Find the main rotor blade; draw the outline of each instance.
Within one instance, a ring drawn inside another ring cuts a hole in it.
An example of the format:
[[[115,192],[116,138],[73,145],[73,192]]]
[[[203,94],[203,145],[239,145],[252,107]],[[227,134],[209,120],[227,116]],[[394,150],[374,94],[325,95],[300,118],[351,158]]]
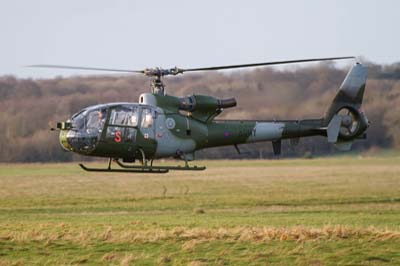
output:
[[[88,70],[99,71],[101,71],[118,72],[133,73],[139,73],[143,74],[145,72],[142,70],[132,70],[114,69],[103,68],[85,67],[72,66],[58,65],[30,65],[26,67],[43,68],[48,68],[67,69]]]
[[[277,61],[272,62],[256,63],[251,64],[231,65],[223,66],[209,67],[199,68],[179,69],[183,72],[200,71],[216,70],[229,69],[242,68],[251,67],[264,66],[271,65],[286,64],[297,63],[306,62],[323,61],[336,60],[349,59],[353,59],[356,57],[352,56],[347,56],[345,57],[335,57],[325,58],[303,59],[299,60]]]

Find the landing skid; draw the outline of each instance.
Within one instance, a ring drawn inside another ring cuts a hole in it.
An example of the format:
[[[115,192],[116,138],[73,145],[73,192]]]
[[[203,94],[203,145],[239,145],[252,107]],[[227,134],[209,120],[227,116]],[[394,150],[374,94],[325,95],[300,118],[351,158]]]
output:
[[[185,166],[152,166],[152,164],[149,166],[144,166],[154,170],[173,170],[192,171],[201,171],[206,169],[206,167],[190,166],[186,164]],[[115,160],[116,163],[121,167],[127,169],[139,169],[143,168],[143,166],[133,165],[127,165],[122,163],[118,160]]]
[[[168,173],[169,171],[169,169],[156,169],[145,166],[138,166],[138,168],[132,169],[121,169],[101,168],[91,168],[87,167],[82,164],[79,164],[80,167],[84,170],[90,172],[109,172],[128,173]]]
[[[78,164],[82,169],[89,172],[107,172],[130,173],[167,173],[171,170],[192,171],[201,171],[206,169],[207,167],[189,166],[186,160],[185,166],[153,166],[153,161],[152,159],[150,165],[148,165],[146,160],[143,160],[142,165],[128,165],[124,164],[117,159],[111,159],[110,157],[108,168],[93,168],[87,167],[82,164]],[[116,162],[122,169],[112,169],[111,166],[112,161]]]

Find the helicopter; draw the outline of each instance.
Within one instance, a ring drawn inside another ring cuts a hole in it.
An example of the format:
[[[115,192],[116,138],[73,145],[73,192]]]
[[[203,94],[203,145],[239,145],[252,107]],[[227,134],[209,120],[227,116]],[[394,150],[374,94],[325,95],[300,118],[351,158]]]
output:
[[[215,118],[224,110],[235,107],[237,103],[235,98],[220,99],[209,95],[194,95],[179,97],[167,94],[162,78],[166,76],[174,76],[188,72],[220,70],[333,60],[356,59],[352,56],[319,58],[209,67],[195,68],[149,68],[142,70],[129,70],[57,65],[33,65],[28,67],[108,71],[141,74],[151,78],[150,92],[140,94],[138,103],[126,102],[108,103],[86,107],[64,122],[58,122],[56,127],[50,130],[59,130],[59,140],[63,149],[82,155],[109,158],[108,168],[91,168],[79,163],[83,170],[93,172],[161,173],[166,173],[171,170],[204,171],[206,167],[190,166],[189,162],[194,160],[196,151],[212,147],[233,145],[239,154],[238,144],[271,141],[274,155],[280,155],[282,140],[290,139],[297,142],[301,137],[324,136],[340,150],[350,150],[354,140],[366,138],[366,131],[370,123],[361,108],[367,79],[367,67],[358,62],[352,66],[323,117],[314,119],[292,120],[223,120]],[[154,160],[171,157],[185,161],[184,166],[153,165]],[[111,167],[113,161],[120,167]],[[138,160],[140,164],[133,164]]]

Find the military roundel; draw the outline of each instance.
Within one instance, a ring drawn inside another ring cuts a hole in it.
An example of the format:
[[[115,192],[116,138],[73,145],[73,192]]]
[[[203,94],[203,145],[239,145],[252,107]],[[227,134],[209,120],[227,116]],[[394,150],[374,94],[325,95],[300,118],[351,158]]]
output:
[[[170,129],[174,129],[176,125],[176,123],[174,119],[172,118],[167,118],[165,122],[167,128]]]

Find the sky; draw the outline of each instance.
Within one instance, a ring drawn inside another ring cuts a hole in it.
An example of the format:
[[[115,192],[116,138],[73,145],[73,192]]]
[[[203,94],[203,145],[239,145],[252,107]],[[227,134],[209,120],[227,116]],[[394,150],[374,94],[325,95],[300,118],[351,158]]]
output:
[[[0,0],[0,75],[11,75],[36,78],[88,74],[85,70],[36,69],[23,66],[35,64],[53,64],[128,69],[142,69],[148,67],[198,67],[320,57],[346,56],[350,55],[361,56],[373,62],[389,64],[400,61],[400,47],[399,20],[400,0],[337,0],[333,1],[313,0],[285,0],[275,1],[263,0],[257,1],[215,0],[187,1],[181,0],[153,1],[119,0],[34,0]],[[95,74],[100,72],[89,72]]]

